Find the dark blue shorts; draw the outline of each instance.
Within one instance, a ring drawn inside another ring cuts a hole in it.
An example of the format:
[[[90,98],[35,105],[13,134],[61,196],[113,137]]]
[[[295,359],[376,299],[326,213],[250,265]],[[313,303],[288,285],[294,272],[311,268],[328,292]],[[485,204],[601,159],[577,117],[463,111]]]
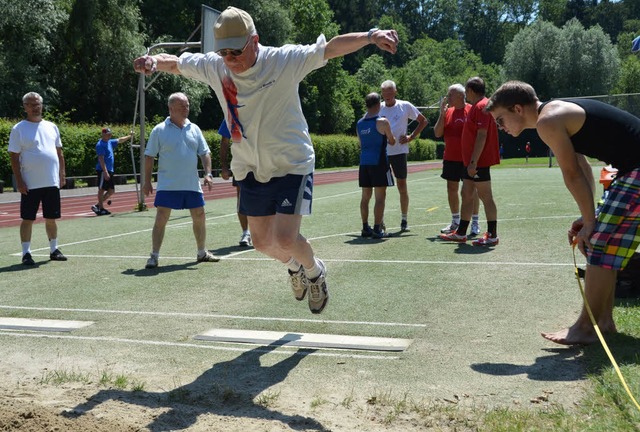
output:
[[[42,203],[42,211],[44,219],[57,219],[61,217],[61,209],[60,192],[59,188],[54,186],[55,187],[49,187],[33,189],[28,190],[27,194],[21,194],[21,198],[20,209],[21,219],[34,221],[35,220],[40,203]]]
[[[108,171],[108,173],[110,177],[109,181],[105,181],[103,175],[103,171],[99,170],[95,172],[97,172],[97,181],[98,187],[100,190],[104,190],[106,191],[111,189],[115,189],[115,185],[113,175],[114,177],[114,172]]]
[[[203,193],[192,191],[157,191],[155,196],[154,205],[156,207],[164,207],[178,210],[185,209],[190,209],[202,207],[205,205]]]
[[[389,165],[385,164],[381,164],[377,165],[361,165],[359,168],[359,188],[385,187],[394,186],[394,180]]]
[[[301,175],[290,174],[283,177],[276,177],[265,183],[258,182],[251,171],[243,180],[237,180],[240,186],[239,213],[252,217],[269,216],[277,213],[286,214],[309,215],[311,211],[313,184],[313,174]]]
[[[444,160],[443,163],[441,178],[446,179],[444,180],[459,182],[465,178],[466,167],[462,161],[454,161]]]
[[[403,154],[389,155],[388,158],[390,164],[394,175],[396,179],[406,179],[408,174],[407,165],[407,160],[408,155],[404,152]]]

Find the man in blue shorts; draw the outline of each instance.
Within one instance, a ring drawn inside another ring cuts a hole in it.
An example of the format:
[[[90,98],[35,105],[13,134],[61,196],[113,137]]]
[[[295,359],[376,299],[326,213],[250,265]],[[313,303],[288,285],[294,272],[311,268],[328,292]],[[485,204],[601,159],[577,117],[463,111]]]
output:
[[[221,165],[221,176],[225,181],[232,177],[232,184],[236,190],[237,201],[239,202],[240,194],[240,188],[229,167],[229,155],[231,143],[231,135],[226,124],[226,121],[223,120],[218,130],[221,137],[220,149],[219,153]],[[239,242],[240,247],[247,247],[252,245],[251,236],[248,225],[248,217],[238,211],[237,215],[242,231],[242,232]]]
[[[387,154],[387,144],[395,146],[395,139],[392,133],[389,121],[385,118],[379,116],[381,105],[381,99],[379,93],[371,93],[364,98],[367,111],[364,117],[357,122],[357,134],[360,144],[359,185],[362,189],[362,196],[360,204],[360,209],[363,227],[361,237],[372,237],[378,239],[385,237],[385,233],[381,226],[383,221],[386,195],[386,187],[394,185],[393,176],[391,172]],[[374,219],[374,225],[373,230],[368,222],[369,212],[369,202],[375,190]]]
[[[234,7],[229,7],[221,13],[214,26],[214,53],[184,53],[179,57],[167,54],[145,55],[134,60],[134,71],[149,74],[159,71],[183,75],[208,84],[215,92],[221,106],[226,112],[226,121],[231,133],[233,144],[232,170],[241,187],[239,211],[248,216],[254,248],[285,264],[289,271],[290,283],[296,300],[303,300],[309,291],[308,302],[311,313],[320,313],[326,306],[329,296],[326,280],[326,268],[323,262],[315,257],[313,249],[305,237],[300,234],[302,215],[311,214],[311,205],[315,156],[307,124],[302,112],[298,90],[299,83],[311,72],[324,66],[328,60],[346,55],[371,44],[391,53],[397,51],[398,37],[396,31],[373,28],[368,31],[338,35],[327,42],[323,34],[313,44],[303,45],[288,44],[281,47],[261,45],[252,17],[245,11]]]
[[[31,92],[24,95],[22,101],[27,117],[12,128],[9,139],[9,148],[12,171],[15,177],[17,190],[21,193],[20,211],[22,220],[20,227],[20,235],[22,246],[22,264],[31,266],[35,264],[31,254],[31,244],[32,228],[41,202],[42,204],[42,213],[45,220],[45,229],[49,240],[50,250],[50,259],[54,261],[66,261],[67,259],[58,248],[56,219],[61,218],[60,186],[65,184],[65,163],[58,126],[42,118],[43,100],[39,93]]]
[[[585,294],[599,329],[604,332],[616,332],[613,310],[617,271],[624,269],[640,243],[640,119],[622,110],[598,101],[587,99],[557,99],[544,103],[540,102],[532,85],[519,81],[511,81],[502,85],[492,96],[486,107],[500,128],[511,135],[518,136],[525,128],[535,128],[541,138],[553,152],[563,175],[564,182],[577,203],[581,216],[573,222],[568,232],[569,244],[575,244],[586,257]],[[566,345],[595,343],[598,338],[584,305],[577,321],[570,327],[556,332],[542,333],[543,337],[553,342]],[[602,204],[597,214],[594,203],[595,179],[587,157],[596,158],[618,169],[618,174],[607,190]]]
[[[112,133],[110,128],[103,128],[101,138],[96,145],[96,152],[98,160],[96,166],[98,190],[97,196],[98,200],[97,204],[90,208],[99,216],[108,215],[111,213],[104,208],[104,203],[111,204],[110,198],[115,192],[115,186],[113,177],[114,173],[114,150],[120,144],[125,142],[131,138],[131,134],[117,139],[112,139]]]
[[[158,266],[159,254],[166,228],[172,209],[189,209],[193,223],[193,230],[197,245],[197,262],[218,262],[219,258],[210,253],[205,247],[206,239],[206,221],[204,207],[205,202],[198,173],[198,156],[201,160],[205,173],[204,182],[210,190],[213,184],[210,150],[199,127],[188,120],[189,104],[187,96],[182,93],[175,93],[169,96],[168,106],[170,115],[165,121],[155,126],[151,133],[145,151],[145,175],[143,189],[144,194],[148,196],[154,191],[151,181],[155,157],[158,156],[158,181],[154,205],[157,210],[152,236],[152,251],[146,265],[147,270]]]

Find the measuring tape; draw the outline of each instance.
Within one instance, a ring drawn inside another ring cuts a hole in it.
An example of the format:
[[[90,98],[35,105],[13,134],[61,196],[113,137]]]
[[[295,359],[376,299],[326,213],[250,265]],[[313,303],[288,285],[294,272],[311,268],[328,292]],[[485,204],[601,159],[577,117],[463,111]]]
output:
[[[618,365],[611,352],[602,334],[594,317],[586,297],[579,274],[576,258],[575,248],[576,244],[574,243],[572,248],[573,254],[573,259],[576,279],[577,279],[580,291],[583,298],[584,304],[596,333],[616,372],[624,388],[638,410],[640,410],[640,406],[632,394],[620,370]]]

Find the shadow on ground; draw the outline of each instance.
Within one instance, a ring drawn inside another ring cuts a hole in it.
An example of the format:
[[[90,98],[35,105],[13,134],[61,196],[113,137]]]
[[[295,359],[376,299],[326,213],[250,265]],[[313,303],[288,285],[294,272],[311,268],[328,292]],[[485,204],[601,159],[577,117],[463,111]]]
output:
[[[290,371],[298,365],[300,361],[315,350],[311,349],[301,349],[279,362],[271,366],[261,366],[260,357],[273,351],[284,343],[284,338],[265,347],[260,347],[247,351],[230,361],[218,363],[198,377],[193,382],[166,392],[129,391],[112,389],[100,391],[63,415],[69,418],[78,418],[99,405],[110,400],[117,400],[124,403],[151,408],[167,408],[146,427],[153,432],[181,430],[187,429],[196,424],[199,416],[207,414],[270,420],[282,422],[295,430],[304,430],[327,431],[316,419],[297,415],[289,415],[267,408],[268,403],[260,404],[253,400],[260,393],[285,379]]]

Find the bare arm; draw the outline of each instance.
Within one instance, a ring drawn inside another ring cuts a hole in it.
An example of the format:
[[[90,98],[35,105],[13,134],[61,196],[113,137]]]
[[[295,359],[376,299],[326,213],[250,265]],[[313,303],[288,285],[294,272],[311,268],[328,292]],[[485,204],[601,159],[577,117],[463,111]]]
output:
[[[425,127],[427,126],[428,122],[427,118],[423,114],[419,114],[418,118],[416,120],[418,121],[418,125],[411,134],[405,137],[401,137],[400,140],[401,144],[408,143],[417,138]]]
[[[104,156],[105,155],[99,155],[98,158],[99,163],[102,169],[103,174],[103,178],[107,181],[108,181],[110,177],[105,163]]]
[[[471,156],[471,160],[469,166],[467,167],[468,173],[473,178],[477,173],[477,163],[486,143],[487,131],[486,129],[478,129],[476,135],[476,139],[474,144],[474,148]]]
[[[396,143],[395,137],[392,134],[390,122],[385,118],[379,118],[376,123],[376,127],[379,133],[385,135],[387,139],[387,143],[390,145],[395,145]]]
[[[21,194],[25,194],[29,191],[21,175],[20,158],[20,153],[10,152],[11,165],[13,174],[16,180],[16,188]]]
[[[437,139],[444,135],[444,131],[446,116],[446,112],[448,107],[447,102],[447,97],[443,97],[440,103],[440,113],[437,121],[434,127],[434,135]]]
[[[135,72],[142,73],[146,75],[150,75],[156,71],[172,73],[173,74],[180,75],[181,73],[178,68],[178,56],[163,53],[151,56],[146,55],[136,58],[133,63]]]
[[[350,33],[336,36],[329,41],[325,48],[324,59],[327,60],[349,54],[359,50],[365,46],[373,43],[379,48],[393,54],[397,51],[398,37],[396,30],[378,30],[371,33],[371,38],[368,32],[362,32]]]
[[[222,137],[221,139],[219,155],[220,155],[221,167],[221,176],[224,180],[228,180],[230,177],[230,173],[228,160],[228,156],[230,145],[230,139],[226,137]]]
[[[59,162],[59,169],[60,187],[64,186],[66,182],[66,166],[62,148],[61,147],[57,147],[56,149]]]
[[[200,156],[200,157],[204,171],[204,184],[208,186],[208,190],[211,190],[213,183],[213,177],[211,171],[212,166],[211,163],[211,155],[209,151],[205,154]]]
[[[154,158],[150,156],[145,156],[145,168],[144,172],[145,174],[144,178],[143,191],[146,196],[150,195],[153,191],[153,188],[151,180],[154,163]]]

